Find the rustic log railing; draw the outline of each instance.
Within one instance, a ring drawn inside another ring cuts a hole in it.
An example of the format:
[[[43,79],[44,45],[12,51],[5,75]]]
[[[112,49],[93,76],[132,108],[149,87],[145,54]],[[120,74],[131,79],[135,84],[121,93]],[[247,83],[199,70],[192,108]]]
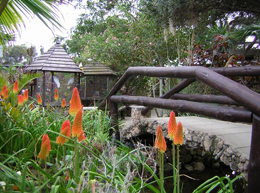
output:
[[[202,67],[130,67],[119,80],[110,91],[106,98],[103,100],[99,106],[100,109],[104,109],[107,103],[109,105],[109,109],[112,120],[112,124],[115,129],[115,137],[120,140],[120,136],[117,123],[118,115],[118,103],[142,105],[146,107],[142,112],[143,115],[147,113],[150,109],[155,107],[159,108],[168,109],[181,112],[189,112],[227,121],[231,121],[248,122],[252,123],[252,133],[248,173],[248,192],[253,193],[258,192],[258,184],[260,177],[260,104],[260,95],[246,87],[224,76],[260,76],[260,67],[246,67],[224,68],[216,68],[210,69]],[[131,76],[138,76],[184,78],[184,80],[176,86],[159,98],[139,96],[115,95]],[[179,92],[195,81],[200,81],[205,84],[222,93],[224,95],[197,95],[179,94]],[[227,105],[235,105],[240,107],[231,107]],[[227,104],[226,106],[222,106],[218,104]],[[208,103],[215,103],[213,104],[206,104]]]

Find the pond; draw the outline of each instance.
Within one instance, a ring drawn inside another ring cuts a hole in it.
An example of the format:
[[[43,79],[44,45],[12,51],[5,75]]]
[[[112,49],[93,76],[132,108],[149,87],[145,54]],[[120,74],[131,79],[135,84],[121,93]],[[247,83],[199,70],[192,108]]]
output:
[[[223,164],[220,169],[211,168],[207,168],[203,171],[195,171],[181,170],[180,173],[181,174],[180,181],[182,191],[180,192],[185,193],[191,193],[199,186],[204,182],[211,178],[215,176],[224,177],[222,176],[230,175],[231,180],[235,177],[229,167]],[[237,193],[245,193],[247,192],[245,183],[244,179],[240,179],[233,184],[234,192]],[[171,178],[164,180],[164,186],[167,193],[172,193],[173,191],[173,183],[172,178]],[[166,178],[168,177],[166,176],[172,176],[172,171],[168,171],[164,173]],[[216,190],[211,191],[211,193],[214,193],[218,191],[218,189],[214,189]],[[151,193],[148,189],[147,193]],[[159,188],[158,186],[154,185],[155,186]]]

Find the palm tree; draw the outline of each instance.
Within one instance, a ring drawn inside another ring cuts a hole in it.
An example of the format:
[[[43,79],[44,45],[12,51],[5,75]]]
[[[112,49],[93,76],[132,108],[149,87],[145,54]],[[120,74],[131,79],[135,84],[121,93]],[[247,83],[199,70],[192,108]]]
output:
[[[237,41],[242,41],[240,40],[244,39],[249,36],[253,36],[254,38],[252,42],[248,45],[245,51],[244,55],[246,55],[249,50],[253,47],[256,42],[256,41],[260,39],[260,24],[252,24],[250,25],[243,25],[237,30],[231,33],[230,37]]]
[[[6,41],[11,40],[9,39],[13,37],[14,32],[17,31],[19,32],[20,25],[25,23],[23,21],[23,16],[27,16],[26,17],[35,15],[37,17],[50,29],[50,25],[55,27],[60,28],[61,26],[57,19],[57,15],[58,16],[55,12],[56,6],[56,2],[64,3],[66,1],[62,0],[59,1],[55,0],[47,0],[43,1],[39,0],[2,0],[0,3],[0,44],[5,44]]]

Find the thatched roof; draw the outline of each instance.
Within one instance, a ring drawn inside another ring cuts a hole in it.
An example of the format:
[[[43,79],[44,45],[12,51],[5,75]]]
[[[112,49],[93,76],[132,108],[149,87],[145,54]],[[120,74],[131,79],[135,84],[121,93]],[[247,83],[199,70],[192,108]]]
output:
[[[116,73],[104,64],[102,63],[95,62],[91,62],[89,63],[85,65],[84,64],[83,71],[84,75],[89,76],[116,76]]]
[[[82,71],[73,61],[63,48],[60,43],[57,43],[53,46],[46,52],[37,58],[32,64],[28,65],[27,70],[28,71],[46,71],[59,72],[78,73],[82,73]]]

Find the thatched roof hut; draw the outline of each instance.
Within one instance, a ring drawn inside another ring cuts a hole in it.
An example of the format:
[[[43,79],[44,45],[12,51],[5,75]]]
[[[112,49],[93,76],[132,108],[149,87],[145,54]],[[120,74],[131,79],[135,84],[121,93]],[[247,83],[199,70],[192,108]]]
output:
[[[90,62],[84,66],[83,69],[83,75],[81,76],[81,80],[80,93],[82,101],[85,107],[86,106],[95,105],[95,103],[104,97],[110,89],[114,81],[113,81],[116,76],[116,73],[107,66],[105,64],[97,62]]]
[[[31,95],[35,97],[39,92],[42,96],[43,104],[47,101],[52,102],[53,100],[55,86],[59,91],[60,97],[66,98],[66,101],[69,101],[69,96],[70,92],[75,86],[79,87],[79,82],[80,74],[82,74],[82,70],[77,66],[63,48],[60,43],[57,43],[53,46],[46,52],[40,56],[31,64],[27,66],[27,71],[34,72],[38,72],[42,73],[43,77],[36,80],[32,86],[31,91]]]

